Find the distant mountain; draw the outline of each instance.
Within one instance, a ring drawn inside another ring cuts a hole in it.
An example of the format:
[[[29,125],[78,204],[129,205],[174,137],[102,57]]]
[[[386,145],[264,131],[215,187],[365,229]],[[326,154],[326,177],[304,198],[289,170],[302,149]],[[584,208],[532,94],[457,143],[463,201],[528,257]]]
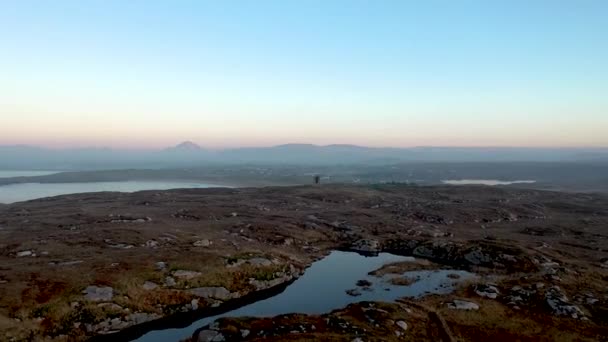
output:
[[[0,169],[27,170],[67,170],[143,168],[163,168],[186,167],[214,164],[277,164],[310,165],[368,164],[381,165],[405,162],[488,162],[511,161],[541,162],[554,161],[587,162],[608,162],[608,148],[523,148],[501,147],[431,147],[397,148],[380,148],[341,144],[323,146],[308,144],[287,144],[269,147],[237,148],[215,151],[207,150],[190,141],[186,141],[175,146],[160,150],[123,150],[103,148],[51,149],[20,145],[16,146],[0,146]]]
[[[175,146],[167,148],[166,150],[169,151],[175,151],[190,152],[203,151],[203,148],[201,147],[197,144],[191,141],[185,141]]]

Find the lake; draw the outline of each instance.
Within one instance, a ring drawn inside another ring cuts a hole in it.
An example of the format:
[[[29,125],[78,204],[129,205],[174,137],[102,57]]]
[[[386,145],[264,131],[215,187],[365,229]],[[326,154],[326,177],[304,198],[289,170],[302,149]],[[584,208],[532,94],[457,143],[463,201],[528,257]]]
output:
[[[445,184],[456,185],[486,185],[493,186],[500,185],[523,184],[531,184],[537,182],[533,180],[522,180],[506,181],[487,179],[463,179],[461,180],[442,180],[441,182]]]
[[[178,181],[122,181],[118,182],[94,182],[72,183],[19,183],[0,186],[0,202],[5,204],[35,199],[39,198],[69,194],[106,191],[131,192],[146,190],[164,190],[180,188],[195,188],[226,187],[222,186],[196,182]]]
[[[381,253],[377,256],[363,256],[353,252],[333,251],[330,255],[312,264],[302,276],[280,293],[274,296],[219,315],[201,319],[185,328],[151,331],[135,340],[139,342],[152,342],[179,341],[190,336],[198,329],[205,326],[222,317],[241,317],[245,316],[266,317],[290,313],[321,314],[361,301],[380,301],[391,302],[403,297],[418,297],[430,294],[445,294],[453,291],[454,282],[463,282],[476,276],[472,273],[456,270],[430,270],[406,272],[402,274],[419,280],[408,286],[394,285],[390,283],[391,275],[377,277],[367,274],[390,262],[415,261],[412,257],[399,256],[387,253]],[[364,278],[374,284],[368,292],[359,288],[361,295],[356,297],[346,294],[346,290],[357,288],[356,282]],[[461,277],[457,280],[449,278],[448,274],[457,274]]]
[[[0,178],[22,177],[42,176],[59,173],[62,171],[35,171],[27,170],[29,171],[19,170],[0,170]]]

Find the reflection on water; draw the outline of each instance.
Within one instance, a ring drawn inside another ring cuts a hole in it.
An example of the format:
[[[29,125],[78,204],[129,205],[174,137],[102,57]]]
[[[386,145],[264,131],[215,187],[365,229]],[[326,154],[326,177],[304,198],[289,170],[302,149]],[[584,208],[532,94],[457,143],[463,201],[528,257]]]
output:
[[[96,182],[74,183],[23,183],[0,186],[0,203],[10,203],[46,197],[68,194],[107,191],[132,192],[144,190],[163,190],[179,188],[197,188],[220,187],[220,186],[202,183],[173,181],[175,182],[159,181],[122,181],[120,182]]]
[[[258,316],[273,316],[289,313],[321,314],[344,307],[352,303],[363,301],[385,301],[389,302],[404,297],[416,297],[431,293],[450,293],[453,289],[453,284],[456,280],[450,278],[447,274],[456,274],[460,276],[458,282],[475,276],[465,271],[444,270],[428,271],[416,271],[404,273],[410,278],[419,278],[419,280],[408,286],[391,285],[390,280],[392,276],[387,276],[379,278],[367,274],[388,263],[394,262],[413,261],[413,257],[406,257],[383,253],[373,257],[367,257],[351,252],[334,251],[327,257],[314,263],[303,276],[287,287],[285,291],[273,297],[253,303],[223,314],[205,318],[195,322],[186,328],[152,331],[141,337],[136,341],[145,342],[178,341],[190,336],[198,329],[221,317]],[[356,288],[356,282],[362,278],[374,283],[369,291],[359,288],[361,295],[356,297],[346,294],[346,290]]]
[[[492,186],[499,185],[524,184],[529,184],[537,182],[533,180],[525,180],[503,181],[498,180],[476,179],[463,179],[461,180],[442,180],[442,183],[446,184],[455,185],[488,185]]]

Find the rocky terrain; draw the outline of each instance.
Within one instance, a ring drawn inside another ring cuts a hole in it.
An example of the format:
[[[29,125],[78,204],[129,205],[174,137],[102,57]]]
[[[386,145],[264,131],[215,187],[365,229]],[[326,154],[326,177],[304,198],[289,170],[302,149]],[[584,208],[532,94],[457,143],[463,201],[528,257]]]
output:
[[[381,251],[417,257],[417,263],[386,265],[374,273],[397,273],[413,269],[451,268],[472,271],[480,277],[463,284],[452,294],[400,300],[395,303],[363,302],[320,315],[291,314],[273,318],[223,318],[193,335],[195,341],[252,340],[260,341],[299,340],[371,341],[380,340],[504,340],[601,340],[608,336],[608,198],[602,195],[469,186],[463,187],[441,186],[426,187],[386,184],[367,186],[338,185],[228,189],[204,189],[68,195],[0,206],[0,340],[80,340],[108,334],[119,340],[124,329],[185,312],[204,313],[263,291],[290,283],[312,263],[334,249],[349,249],[372,255]]]

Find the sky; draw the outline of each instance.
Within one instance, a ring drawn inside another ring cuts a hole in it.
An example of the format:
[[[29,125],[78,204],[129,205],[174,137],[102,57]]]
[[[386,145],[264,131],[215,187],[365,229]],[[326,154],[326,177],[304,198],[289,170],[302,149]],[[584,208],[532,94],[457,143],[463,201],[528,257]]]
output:
[[[161,148],[187,139],[209,148],[276,145],[285,143],[350,144],[373,146],[477,146],[608,147],[608,1],[577,0],[443,1],[359,1],[355,0],[251,1],[58,0],[54,1],[9,0],[0,2],[0,145],[25,144],[60,148],[71,147]]]

